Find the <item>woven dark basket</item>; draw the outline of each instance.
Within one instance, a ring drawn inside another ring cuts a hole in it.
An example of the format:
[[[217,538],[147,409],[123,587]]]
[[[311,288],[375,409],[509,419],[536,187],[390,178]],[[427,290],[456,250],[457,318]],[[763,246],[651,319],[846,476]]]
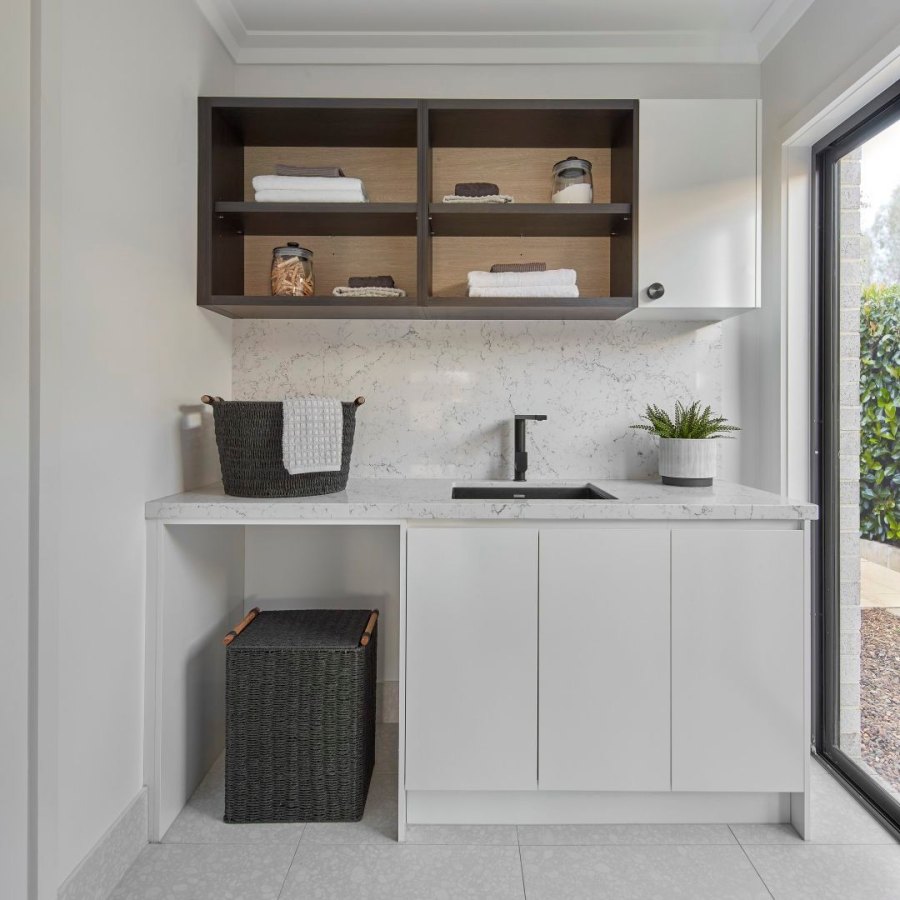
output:
[[[334,822],[357,821],[362,817],[374,763],[376,706],[375,696],[377,624],[366,647],[359,644],[372,610],[306,610],[262,612],[226,649],[226,734],[225,821],[232,823],[269,822]]]
[[[334,493],[344,490],[347,483],[354,436],[357,408],[365,402],[363,397],[343,404],[342,465],[339,471],[292,475],[284,468],[282,448],[282,404],[278,402],[244,401],[225,401],[221,398],[205,395],[202,400],[213,407],[216,438],[225,493],[232,496],[265,498],[310,496]]]

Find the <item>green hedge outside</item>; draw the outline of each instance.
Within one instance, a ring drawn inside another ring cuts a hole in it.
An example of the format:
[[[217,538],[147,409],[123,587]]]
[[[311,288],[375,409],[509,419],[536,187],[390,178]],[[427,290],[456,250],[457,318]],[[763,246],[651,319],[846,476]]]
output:
[[[900,285],[874,285],[864,289],[861,304],[860,333],[860,391],[861,413],[860,488],[860,526],[862,538],[900,546],[900,389]]]

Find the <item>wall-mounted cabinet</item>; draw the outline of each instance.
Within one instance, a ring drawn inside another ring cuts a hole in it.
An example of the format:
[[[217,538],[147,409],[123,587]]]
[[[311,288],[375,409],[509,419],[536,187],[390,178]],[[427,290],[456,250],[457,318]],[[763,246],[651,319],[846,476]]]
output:
[[[756,305],[756,106],[754,101],[654,101],[641,104],[640,130],[637,101],[452,101],[211,98],[200,100],[198,304],[230,317],[615,319],[631,312],[646,317],[716,318]],[[339,166],[365,183],[368,203],[255,203],[252,176],[272,173],[278,163],[300,166]],[[578,271],[579,298],[468,298],[467,272],[500,263],[535,261]],[[314,251],[315,297],[271,297],[268,277],[272,248],[291,240]],[[568,156],[588,158],[593,164],[593,203],[551,204],[551,174],[554,163]],[[408,296],[402,299],[334,297],[331,291],[352,276],[389,273]],[[458,181],[494,181],[516,202],[502,205],[442,203]],[[665,297],[652,302],[645,291],[651,281],[666,284]]]
[[[636,102],[630,101],[467,101],[255,99],[201,99],[200,104],[200,156],[198,304],[231,317],[505,318],[616,318],[634,307],[635,260],[631,211],[636,193],[634,161]],[[365,183],[369,203],[255,203],[251,180],[256,174],[272,174],[277,163],[307,166],[336,165]],[[467,272],[500,263],[536,260],[578,271],[580,298],[469,298],[466,294]],[[269,292],[271,249],[291,239],[314,251],[316,296],[302,298],[272,297]],[[580,205],[550,203],[552,166],[570,155],[584,156],[594,163],[594,203]],[[353,275],[390,273],[407,295],[404,299],[333,297],[332,290]],[[506,205],[441,203],[459,181],[495,181],[517,202]]]
[[[759,199],[758,100],[642,100],[639,148],[639,272],[637,282],[637,308],[631,318],[717,320],[758,307]]]

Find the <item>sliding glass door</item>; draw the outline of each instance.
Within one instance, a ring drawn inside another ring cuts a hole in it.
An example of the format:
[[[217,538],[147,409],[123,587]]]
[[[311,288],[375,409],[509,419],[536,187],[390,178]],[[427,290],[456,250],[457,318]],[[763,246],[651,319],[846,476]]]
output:
[[[900,88],[898,84],[816,147],[818,229],[815,304],[816,338],[814,473],[821,513],[816,542],[816,740],[818,752],[887,818],[900,827]]]

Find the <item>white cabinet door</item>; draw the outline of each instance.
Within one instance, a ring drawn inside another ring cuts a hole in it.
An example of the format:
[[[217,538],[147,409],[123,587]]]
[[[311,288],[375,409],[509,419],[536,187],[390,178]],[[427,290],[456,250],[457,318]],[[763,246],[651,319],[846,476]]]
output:
[[[716,318],[715,309],[737,311],[757,306],[758,210],[758,175],[757,100],[654,100],[639,102],[638,315],[679,318],[677,311],[707,313],[707,318]],[[659,299],[649,299],[647,288],[656,283],[663,285],[665,293]]]
[[[541,530],[540,537],[539,664],[540,678],[539,733],[539,787],[548,790],[625,791],[633,790],[664,791],[670,790],[670,532],[666,530],[563,530]]]
[[[406,789],[411,790],[527,790],[536,788],[537,746],[537,529],[440,527],[413,529],[408,531],[406,670]]]
[[[681,791],[731,791],[798,792],[804,790],[804,766],[810,739],[804,732],[804,547],[802,531],[712,529],[672,531],[672,788]]]

